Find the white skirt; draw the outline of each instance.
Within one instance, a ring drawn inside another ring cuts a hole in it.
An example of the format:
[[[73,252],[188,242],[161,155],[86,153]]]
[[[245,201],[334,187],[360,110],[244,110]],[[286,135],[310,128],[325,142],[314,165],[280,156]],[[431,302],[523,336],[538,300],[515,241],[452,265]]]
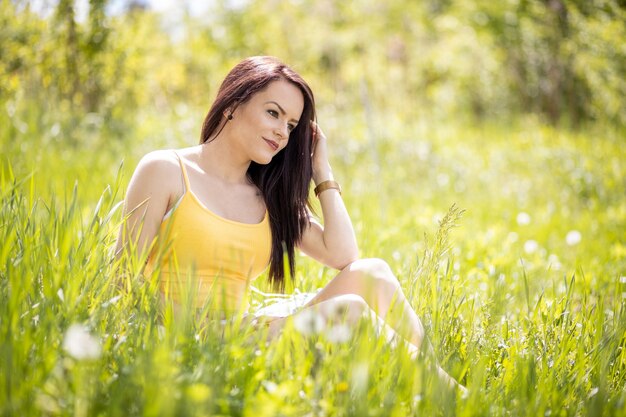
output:
[[[319,291],[311,293],[307,292],[302,292],[296,289],[293,294],[265,293],[250,285],[251,295],[249,313],[255,317],[286,317],[292,315],[306,305],[312,299],[316,296]]]

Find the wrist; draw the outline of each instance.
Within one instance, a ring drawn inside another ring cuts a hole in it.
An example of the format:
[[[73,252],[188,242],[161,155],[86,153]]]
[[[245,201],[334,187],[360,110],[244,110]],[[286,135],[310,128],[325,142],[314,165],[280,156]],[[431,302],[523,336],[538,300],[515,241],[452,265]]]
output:
[[[320,170],[319,171],[315,170],[313,172],[313,180],[316,186],[322,182],[332,180],[330,181],[334,180],[334,177],[332,172],[328,166],[328,169]]]
[[[341,186],[336,181],[330,180],[320,182],[314,189],[315,196],[319,198],[320,194],[325,191],[330,189],[334,189],[335,190],[340,194],[341,194]]]

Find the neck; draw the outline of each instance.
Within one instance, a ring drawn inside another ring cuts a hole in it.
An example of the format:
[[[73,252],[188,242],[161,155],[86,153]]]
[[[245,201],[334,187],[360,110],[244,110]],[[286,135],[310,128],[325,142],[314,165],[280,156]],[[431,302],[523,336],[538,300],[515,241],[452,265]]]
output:
[[[220,134],[217,138],[203,144],[201,150],[199,163],[205,172],[209,172],[223,180],[224,182],[234,184],[245,184],[249,183],[246,174],[251,162],[248,158],[244,157],[231,145],[229,140],[224,134]]]

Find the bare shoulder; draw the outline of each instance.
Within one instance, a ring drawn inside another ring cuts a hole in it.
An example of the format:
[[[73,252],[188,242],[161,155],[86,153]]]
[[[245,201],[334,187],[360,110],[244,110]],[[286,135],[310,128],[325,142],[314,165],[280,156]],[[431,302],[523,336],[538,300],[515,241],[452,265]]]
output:
[[[179,166],[177,158],[175,152],[172,150],[156,150],[148,153],[143,156],[138,164],[138,168],[144,169],[155,170],[170,170],[178,166]]]
[[[180,183],[181,176],[179,163],[175,153],[171,150],[157,150],[148,153],[142,157],[137,166],[131,180],[131,187],[138,189],[150,190],[151,193],[166,194],[172,194],[177,193]]]
[[[139,248],[143,248],[150,244],[156,235],[163,218],[174,196],[181,192],[182,188],[180,181],[181,176],[176,155],[172,150],[152,151],[141,158],[133,174],[126,191],[124,208],[125,222],[120,230],[137,240]],[[136,227],[141,223],[142,227]]]
[[[171,176],[176,172],[180,170],[178,161],[175,153],[171,150],[155,150],[144,155],[139,162],[135,171],[135,175],[140,176],[147,176],[157,180],[164,180]]]

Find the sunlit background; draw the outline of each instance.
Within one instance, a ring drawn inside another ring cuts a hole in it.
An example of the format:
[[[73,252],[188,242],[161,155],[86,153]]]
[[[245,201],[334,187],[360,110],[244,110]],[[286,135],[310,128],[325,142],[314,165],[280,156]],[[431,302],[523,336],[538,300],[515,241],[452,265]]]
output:
[[[102,206],[117,204],[140,157],[151,150],[197,145],[202,121],[227,70],[248,55],[276,55],[304,76],[316,95],[319,122],[329,138],[333,167],[355,226],[362,254],[388,260],[424,321],[442,364],[476,392],[466,407],[451,403],[444,413],[460,415],[624,415],[626,370],[624,305],[626,296],[626,4],[623,0],[267,1],[0,1],[0,163],[2,206],[0,234],[0,330],[12,337],[27,330],[36,304],[54,313],[36,315],[51,333],[32,328],[31,344],[23,344],[7,335],[0,342],[0,410],[63,414],[74,407],[94,416],[98,409],[78,406],[72,388],[61,384],[58,369],[65,369],[62,336],[77,321],[102,340],[88,351],[100,360],[102,375],[94,384],[104,396],[98,406],[113,415],[125,405],[110,398],[139,391],[124,376],[112,363],[125,362],[130,380],[150,368],[155,352],[118,351],[112,335],[128,331],[128,346],[139,346],[143,334],[115,327],[136,320],[106,303],[99,307],[86,291],[97,283],[114,297],[104,272],[94,282],[90,270],[104,270],[121,215],[102,216]],[[303,382],[273,368],[266,375],[263,364],[245,368],[265,383],[272,371],[282,391],[256,387],[242,375],[215,380],[172,359],[167,379],[152,378],[150,388],[164,400],[167,380],[180,390],[180,404],[195,404],[193,395],[183,389],[189,381],[200,384],[202,402],[215,413],[243,415],[254,398],[275,398],[283,391],[302,400],[301,416],[312,410],[340,415],[360,415],[343,394],[318,387],[344,380],[339,370]],[[413,384],[395,390],[382,383],[369,385],[369,415],[386,415],[375,403],[401,415],[432,406]],[[295,284],[305,292],[322,286],[334,273],[301,256]],[[244,354],[221,353],[213,358],[187,356],[205,365]],[[440,223],[452,205],[465,212],[449,225]],[[315,406],[307,402],[310,386],[317,386]],[[47,356],[40,348],[51,340],[52,352]],[[78,326],[70,334],[80,339],[84,328]],[[18,284],[31,289],[16,296]],[[33,385],[7,377],[11,372]],[[249,387],[232,395],[233,385]],[[151,414],[137,405],[136,415]]]

